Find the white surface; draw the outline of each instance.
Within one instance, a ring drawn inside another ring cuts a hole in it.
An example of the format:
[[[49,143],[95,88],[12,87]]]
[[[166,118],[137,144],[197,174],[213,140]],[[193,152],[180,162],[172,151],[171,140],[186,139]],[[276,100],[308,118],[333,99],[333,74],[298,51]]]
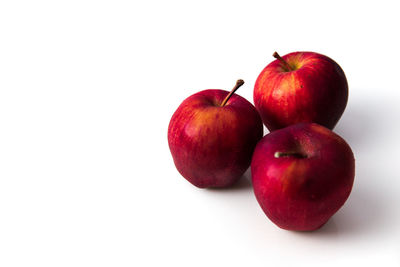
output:
[[[400,111],[399,64],[400,60],[398,26],[400,22],[396,1],[351,1],[241,1],[0,1],[0,266],[400,266],[400,236],[399,121]],[[350,88],[348,107],[335,130],[347,140],[354,150],[357,165],[354,189],[347,203],[321,230],[311,233],[298,233],[281,230],[270,222],[259,207],[252,192],[248,174],[235,188],[224,190],[202,190],[194,187],[181,177],[174,167],[167,144],[167,128],[171,115],[184,98],[202,89],[213,88],[230,89],[239,77],[247,82],[237,93],[252,101],[252,88],[259,73],[271,60],[275,49],[281,54],[299,50],[316,51],[330,56],[340,64],[347,75]]]

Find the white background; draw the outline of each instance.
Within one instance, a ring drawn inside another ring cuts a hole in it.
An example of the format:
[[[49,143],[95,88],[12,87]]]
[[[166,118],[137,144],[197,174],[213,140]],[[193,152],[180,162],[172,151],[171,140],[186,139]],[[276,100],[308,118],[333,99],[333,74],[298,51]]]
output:
[[[328,266],[400,266],[400,239],[399,114],[400,19],[395,1],[198,1],[15,1],[0,1],[0,266]],[[176,172],[167,144],[167,127],[172,114],[184,98],[200,90],[211,88],[231,89],[237,79],[242,77],[247,83],[237,92],[252,102],[253,85],[260,71],[271,61],[274,50],[282,54],[302,50],[315,51],[328,55],[339,63],[347,74],[350,90],[348,106],[335,131],[344,137],[352,147],[356,158],[356,177],[353,192],[344,207],[320,230],[312,233],[299,233],[281,230],[270,222],[259,207],[253,194],[248,173],[234,188],[222,190],[202,190],[191,185]]]

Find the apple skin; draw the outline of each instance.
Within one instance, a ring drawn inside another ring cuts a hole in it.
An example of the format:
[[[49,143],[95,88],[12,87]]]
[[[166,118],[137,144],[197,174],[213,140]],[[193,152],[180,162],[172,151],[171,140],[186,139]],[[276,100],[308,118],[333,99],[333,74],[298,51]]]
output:
[[[191,183],[199,188],[220,187],[227,187],[236,182],[250,166],[253,151],[257,143],[263,137],[263,127],[261,119],[254,106],[244,98],[236,94],[232,95],[224,107],[219,106],[230,92],[217,89],[209,89],[197,93],[185,99],[172,116],[168,130],[168,143],[176,167],[180,174]]]
[[[355,173],[355,161],[351,148],[341,137],[324,127],[314,123],[300,123],[267,134],[257,145],[253,155],[251,166],[252,180],[255,196],[261,207],[270,220],[283,229],[299,231],[311,231],[319,228],[326,223],[329,219],[346,201],[352,189]],[[286,155],[282,154],[278,158],[276,152],[290,153]]]
[[[314,52],[294,52],[281,57],[295,70],[291,71],[286,71],[281,61],[277,59],[264,68],[258,77],[255,84],[253,97],[255,105],[261,116],[263,122],[270,131],[286,127],[290,125],[302,122],[315,122],[328,128],[333,129],[343,113],[347,104],[348,96],[348,85],[344,72],[337,63],[328,57]]]

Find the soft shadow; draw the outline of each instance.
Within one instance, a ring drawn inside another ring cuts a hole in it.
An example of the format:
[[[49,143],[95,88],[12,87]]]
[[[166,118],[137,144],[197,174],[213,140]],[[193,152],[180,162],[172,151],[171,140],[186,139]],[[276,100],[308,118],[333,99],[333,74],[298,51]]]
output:
[[[251,172],[249,167],[248,169],[236,183],[229,187],[219,188],[207,188],[208,191],[227,192],[238,191],[248,190],[252,190],[251,177]]]
[[[371,165],[366,161],[365,154],[361,157],[361,153],[370,151],[371,147],[376,143],[377,137],[382,136],[382,130],[386,121],[382,119],[382,114],[390,114],[391,112],[376,99],[364,97],[357,102],[348,103],[346,110],[334,131],[343,137],[352,148],[356,159],[356,172],[355,181],[351,195],[345,204],[331,219],[335,222],[338,232],[351,236],[361,236],[367,234],[382,234],[382,232],[387,231],[387,222],[391,216],[391,212],[387,207],[387,203],[390,203],[392,196],[382,183],[378,182],[381,174],[378,170],[378,165]],[[327,224],[318,231],[322,233],[331,231],[331,224]]]
[[[332,238],[340,236],[347,238],[362,238],[372,235],[390,234],[389,224],[392,211],[387,208],[387,203],[392,203],[391,194],[379,182],[379,173],[375,168],[377,167],[357,160],[357,154],[367,150],[377,137],[381,136],[380,129],[383,122],[379,115],[385,112],[374,102],[365,99],[361,102],[355,103],[349,103],[345,112],[334,130],[338,134],[343,137],[352,148],[356,159],[356,173],[354,186],[349,198],[341,209],[324,225],[320,229],[310,232],[292,232],[296,235],[313,238]]]
[[[359,170],[360,174],[356,175],[356,179],[353,191],[344,207],[333,217],[337,225],[339,231],[347,235],[353,235],[361,236],[365,234],[381,234],[386,231],[388,231],[387,224],[392,216],[390,211],[387,207],[387,203],[390,202],[391,195],[388,193],[376,183],[378,175],[371,169],[366,166]]]
[[[361,239],[373,235],[389,234],[391,230],[388,226],[390,221],[392,211],[388,210],[386,202],[391,201],[389,194],[384,195],[384,190],[374,185],[375,173],[370,169],[364,168],[356,178],[356,180],[353,191],[345,204],[328,222],[319,229],[313,232],[298,233],[305,236],[322,237],[322,238],[339,236],[351,239]]]
[[[366,100],[360,102],[348,103],[348,104],[344,113],[336,126],[333,131],[343,137],[351,146],[355,148],[359,148],[367,145],[369,141],[375,138],[379,129],[380,128],[376,126],[380,124],[381,117],[377,116],[380,112],[376,111],[382,107],[377,106],[376,102],[370,103]]]
[[[303,237],[310,238],[320,237],[324,238],[326,237],[330,238],[334,236],[338,236],[339,232],[339,230],[335,221],[332,217],[328,222],[327,222],[320,228],[316,230],[312,231],[290,231],[291,234],[296,235]]]
[[[338,227],[335,221],[334,217],[333,217],[324,225],[319,229],[315,232],[319,235],[324,236],[329,236],[338,235],[339,231]]]

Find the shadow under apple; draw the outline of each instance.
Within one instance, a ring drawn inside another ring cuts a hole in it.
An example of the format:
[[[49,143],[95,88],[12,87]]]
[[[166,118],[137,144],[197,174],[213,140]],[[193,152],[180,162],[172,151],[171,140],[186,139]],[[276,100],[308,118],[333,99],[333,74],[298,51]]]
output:
[[[246,171],[238,181],[231,186],[230,187],[218,188],[207,188],[206,190],[210,192],[224,193],[225,192],[244,191],[252,191],[251,176],[251,171],[249,167]]]
[[[312,232],[300,233],[312,237],[319,236],[321,237],[346,236],[346,238],[362,238],[373,235],[378,235],[390,234],[390,222],[393,218],[393,211],[388,208],[388,203],[393,203],[395,199],[394,193],[387,184],[383,183],[381,177],[384,175],[377,164],[371,164],[372,155],[367,155],[380,145],[375,143],[380,139],[389,138],[384,136],[385,132],[381,130],[389,127],[388,121],[382,118],[382,114],[391,114],[389,108],[384,106],[377,99],[365,98],[356,103],[349,103],[341,119],[333,131],[343,137],[352,148],[356,159],[356,169],[355,180],[352,192],[349,198],[344,205],[326,224],[316,231]]]
[[[359,172],[356,176],[353,190],[349,198],[343,207],[323,226],[315,232],[309,232],[312,236],[327,237],[339,236],[351,239],[359,239],[368,238],[372,235],[382,236],[391,232],[389,225],[393,211],[387,208],[387,202],[391,200],[391,195],[387,193],[386,197],[382,197],[382,190],[386,190],[383,186],[381,189],[376,183],[376,173],[372,170],[365,167],[363,169],[359,168]]]
[[[350,146],[355,150],[363,150],[367,148],[368,142],[376,137],[377,126],[379,123],[379,117],[377,117],[377,110],[379,107],[375,105],[375,106],[367,101],[363,101],[363,103],[349,103],[344,113],[336,126],[333,131],[343,137]]]

